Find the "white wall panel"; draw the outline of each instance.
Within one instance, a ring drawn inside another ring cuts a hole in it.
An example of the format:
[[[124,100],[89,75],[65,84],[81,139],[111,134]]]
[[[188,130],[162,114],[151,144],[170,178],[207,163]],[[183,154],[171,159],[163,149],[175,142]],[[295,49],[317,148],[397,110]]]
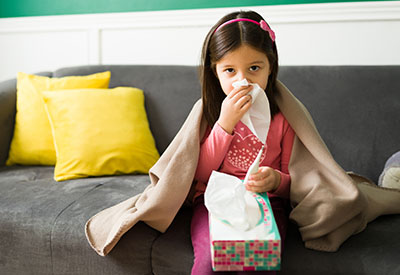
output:
[[[88,60],[88,44],[87,33],[83,31],[67,32],[69,31],[58,31],[54,32],[18,32],[0,33],[0,79],[15,77],[18,71],[30,73],[58,68],[60,66],[66,66],[83,64],[87,64]]]
[[[278,24],[274,27],[279,35],[278,40],[278,46],[280,61],[281,64],[300,65],[389,65],[400,65],[400,21],[363,21],[359,22],[327,22],[315,24],[316,23],[300,23],[295,27],[288,24]]]
[[[157,28],[114,30],[106,30],[101,33],[102,53],[102,62],[105,64],[177,64],[190,65],[197,64],[200,59],[201,46],[208,30],[207,28],[196,27],[180,28],[168,27],[170,28]]]

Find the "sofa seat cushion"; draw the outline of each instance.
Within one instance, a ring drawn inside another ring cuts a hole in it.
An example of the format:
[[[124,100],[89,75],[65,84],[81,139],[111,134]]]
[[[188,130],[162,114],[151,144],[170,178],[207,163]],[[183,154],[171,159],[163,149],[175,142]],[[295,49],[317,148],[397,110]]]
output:
[[[400,274],[400,267],[399,262],[400,248],[398,245],[400,242],[400,215],[389,215],[380,217],[368,224],[367,228],[360,233],[352,236],[340,247],[338,251],[333,253],[316,251],[305,248],[297,228],[294,224],[290,224],[285,242],[285,249],[282,256],[281,274],[288,274],[292,275],[301,274],[362,274],[366,275],[383,274]]]
[[[117,274],[125,273],[136,274],[151,274],[151,245],[160,233],[141,222],[127,233],[108,257],[100,257],[91,249],[85,237],[84,228],[86,222],[89,218],[103,209],[142,192],[149,183],[149,177],[145,175],[131,175],[91,178],[66,181],[62,183],[58,183],[53,180],[54,167],[14,166],[0,168],[0,184],[2,188],[0,195],[0,241],[3,251],[0,255],[0,267],[4,274]]]
[[[178,213],[170,226],[165,233],[160,235],[154,242],[152,250],[152,257],[153,275],[183,275],[190,274],[194,258],[190,234],[190,228],[192,212],[192,208],[188,207],[182,207]]]

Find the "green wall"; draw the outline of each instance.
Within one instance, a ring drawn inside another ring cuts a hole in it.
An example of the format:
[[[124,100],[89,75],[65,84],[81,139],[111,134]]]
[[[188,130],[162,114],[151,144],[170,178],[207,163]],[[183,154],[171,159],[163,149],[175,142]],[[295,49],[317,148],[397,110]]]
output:
[[[122,0],[0,0],[0,18],[11,17],[36,16],[54,15],[75,14],[97,13],[120,12],[148,11],[165,10],[196,9],[207,8],[230,7],[250,6],[271,5],[300,4],[317,3],[346,2],[365,2],[362,0],[309,0],[272,0],[268,1],[256,0],[231,0],[227,1],[209,0]]]

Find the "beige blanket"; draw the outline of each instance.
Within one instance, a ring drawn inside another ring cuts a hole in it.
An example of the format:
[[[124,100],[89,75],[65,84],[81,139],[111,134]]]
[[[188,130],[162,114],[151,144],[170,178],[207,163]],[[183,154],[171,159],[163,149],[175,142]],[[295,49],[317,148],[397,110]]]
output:
[[[336,251],[343,242],[350,236],[363,230],[368,222],[380,215],[400,213],[400,190],[380,188],[373,184],[367,183],[362,177],[350,176],[335,162],[319,135],[307,110],[291,93],[283,84],[279,83],[279,97],[277,102],[282,112],[296,133],[292,154],[289,165],[289,170],[291,177],[291,201],[293,209],[290,215],[290,219],[297,223],[303,240],[308,248],[325,251]],[[86,236],[93,249],[102,256],[107,255],[125,233],[140,220],[161,232],[165,232],[171,223],[190,192],[198,160],[201,139],[206,129],[206,122],[202,114],[202,105],[200,99],[194,106],[184,124],[172,142],[156,164],[151,168],[150,173],[151,184],[140,194],[102,211],[90,219],[86,225]]]

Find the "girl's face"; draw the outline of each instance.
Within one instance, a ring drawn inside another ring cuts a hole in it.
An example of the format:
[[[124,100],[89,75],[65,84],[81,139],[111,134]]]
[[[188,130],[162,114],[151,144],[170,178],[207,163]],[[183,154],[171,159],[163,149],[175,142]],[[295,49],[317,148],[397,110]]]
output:
[[[249,83],[256,83],[264,90],[266,89],[270,72],[270,65],[266,54],[250,46],[243,44],[238,48],[224,55],[216,64],[216,73],[223,91],[227,96],[234,88],[231,83],[242,80],[246,78]]]

